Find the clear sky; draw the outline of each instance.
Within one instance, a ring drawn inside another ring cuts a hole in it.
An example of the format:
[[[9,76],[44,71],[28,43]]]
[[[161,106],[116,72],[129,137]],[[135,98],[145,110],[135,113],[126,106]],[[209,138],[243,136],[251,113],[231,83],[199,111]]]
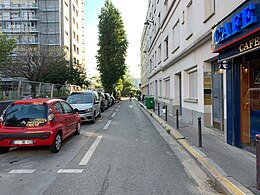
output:
[[[112,0],[113,5],[118,8],[124,23],[124,27],[126,31],[127,37],[129,43],[127,56],[126,63],[129,67],[131,74],[136,78],[140,78],[140,67],[138,66],[140,63],[140,49],[141,37],[145,20],[146,14],[148,7],[148,0]],[[85,28],[86,62],[87,70],[89,76],[93,76],[97,74],[96,65],[96,60],[95,56],[98,49],[97,45],[98,39],[98,28],[97,26],[99,21],[98,17],[100,14],[101,9],[104,5],[105,0],[85,0]]]

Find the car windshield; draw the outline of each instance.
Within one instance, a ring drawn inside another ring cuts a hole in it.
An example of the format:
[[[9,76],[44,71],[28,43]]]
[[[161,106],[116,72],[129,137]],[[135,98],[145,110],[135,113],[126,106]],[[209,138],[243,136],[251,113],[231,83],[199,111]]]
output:
[[[6,109],[6,110],[3,116],[3,125],[5,126],[18,127],[27,127],[42,126],[46,124],[47,118],[47,113],[48,109],[46,105],[38,104],[15,104],[10,106]]]
[[[67,102],[71,104],[81,104],[92,103],[93,101],[93,96],[90,94],[74,94],[76,95],[72,95],[67,98]]]

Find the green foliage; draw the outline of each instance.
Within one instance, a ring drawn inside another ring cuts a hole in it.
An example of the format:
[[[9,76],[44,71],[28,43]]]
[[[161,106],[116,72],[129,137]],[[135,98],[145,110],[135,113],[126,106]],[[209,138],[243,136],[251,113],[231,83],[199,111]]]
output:
[[[131,93],[135,94],[133,93],[135,92],[134,87],[135,89],[134,79],[130,74],[128,70],[127,70],[125,75],[120,79],[119,80],[117,84],[117,90],[120,91],[121,91],[121,95],[124,96],[129,95]]]
[[[111,1],[106,0],[104,6],[101,10],[101,14],[99,16],[99,22],[98,26],[99,32],[99,38],[98,43],[99,49],[96,56],[97,62],[97,67],[100,74],[102,84],[105,90],[111,93],[113,90],[113,84],[118,83],[119,79],[122,78],[126,71],[127,65],[126,67],[125,60],[128,46],[128,42],[126,37],[126,33],[124,29],[124,26],[119,10],[115,8]]]
[[[13,39],[9,39],[7,36],[7,35],[0,33],[0,65],[1,69],[4,68],[8,67],[11,53],[16,46],[15,40]]]

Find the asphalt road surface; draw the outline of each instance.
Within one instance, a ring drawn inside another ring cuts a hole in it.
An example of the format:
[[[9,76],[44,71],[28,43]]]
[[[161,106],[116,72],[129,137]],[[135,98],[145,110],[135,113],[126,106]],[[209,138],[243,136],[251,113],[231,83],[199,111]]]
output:
[[[147,195],[156,194],[218,194],[209,184],[209,180],[196,164],[165,130],[159,125],[143,110],[136,101],[130,101],[126,100],[117,103],[104,112],[97,120],[95,124],[86,123],[82,124],[82,130],[80,135],[72,137],[63,142],[60,152],[54,155],[50,152],[48,147],[31,148],[14,148],[8,153],[0,155],[0,195],[54,195],[58,194],[67,195],[104,195],[123,195],[132,194],[137,195],[142,194]]]

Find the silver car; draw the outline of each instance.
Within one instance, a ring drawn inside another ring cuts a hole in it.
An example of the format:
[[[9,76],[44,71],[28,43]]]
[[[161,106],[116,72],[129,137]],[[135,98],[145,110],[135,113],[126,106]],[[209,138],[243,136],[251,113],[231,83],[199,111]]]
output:
[[[78,113],[81,118],[82,121],[90,121],[93,123],[95,123],[96,119],[96,117],[101,116],[101,102],[99,96],[97,92],[93,90],[88,90],[84,92],[74,92],[67,98],[67,102],[75,109],[79,109]]]

